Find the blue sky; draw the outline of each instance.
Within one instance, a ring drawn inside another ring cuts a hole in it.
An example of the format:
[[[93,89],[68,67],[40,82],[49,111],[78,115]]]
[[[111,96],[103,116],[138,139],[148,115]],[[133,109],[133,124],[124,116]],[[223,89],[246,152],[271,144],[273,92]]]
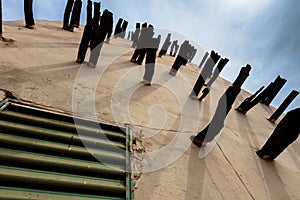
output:
[[[124,1],[118,0],[102,0],[101,10],[108,9],[113,12],[115,22],[120,17],[128,20],[130,29],[134,28],[136,22],[149,22],[157,28],[169,30],[180,33],[191,39],[206,51],[214,49],[224,57],[228,57],[230,61],[224,70],[221,76],[233,82],[241,67],[249,63],[252,67],[251,75],[245,83],[243,88],[251,92],[255,91],[263,85],[267,86],[272,81],[279,75],[289,81],[287,83],[274,100],[272,104],[278,106],[293,89],[300,91],[300,66],[298,66],[300,58],[300,0],[294,0],[193,0],[188,1],[160,0],[151,0],[147,1],[129,0]],[[36,19],[57,20],[62,20],[63,13],[65,6],[67,0],[53,0],[49,1],[41,0],[34,0],[34,15]],[[10,20],[23,19],[23,0],[2,0],[3,6],[3,19],[6,21]],[[288,110],[300,106],[300,94],[290,106]],[[83,6],[82,23],[85,23],[85,14],[86,1],[83,0]],[[197,62],[203,55],[199,51]]]

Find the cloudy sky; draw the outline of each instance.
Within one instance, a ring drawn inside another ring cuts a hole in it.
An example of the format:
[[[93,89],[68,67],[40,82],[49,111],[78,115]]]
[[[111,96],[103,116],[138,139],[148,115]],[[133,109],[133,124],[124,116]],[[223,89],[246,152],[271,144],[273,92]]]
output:
[[[215,50],[224,57],[230,58],[230,61],[224,70],[221,76],[233,82],[241,67],[249,63],[252,67],[251,75],[245,83],[243,88],[253,93],[263,85],[267,86],[272,81],[279,75],[289,81],[287,83],[275,99],[272,104],[278,106],[292,90],[296,90],[300,91],[300,66],[297,66],[300,62],[300,0],[191,0],[187,1],[161,0],[128,0],[124,1],[120,0],[102,0],[101,10],[108,9],[113,12],[115,22],[120,17],[128,20],[130,29],[134,28],[136,22],[142,22],[146,21],[152,24],[157,28],[179,33],[187,38],[191,39],[198,47],[206,51]],[[41,0],[34,0],[34,15],[36,19],[57,20],[62,20],[63,13],[65,6],[67,0],[53,0],[49,1]],[[23,19],[23,0],[2,0],[3,6],[3,19],[7,21],[10,20]],[[296,107],[300,107],[300,94],[290,106],[289,110]],[[85,22],[85,14],[86,1],[83,0],[82,24]],[[203,51],[198,52],[196,62],[200,60],[203,55]]]

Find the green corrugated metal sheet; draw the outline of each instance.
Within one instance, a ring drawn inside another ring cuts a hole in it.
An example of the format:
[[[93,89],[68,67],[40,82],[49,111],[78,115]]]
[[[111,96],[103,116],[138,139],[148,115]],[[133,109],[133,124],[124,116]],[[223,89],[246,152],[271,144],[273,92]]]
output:
[[[130,128],[121,128],[105,124],[99,124],[95,122],[77,118],[75,122],[80,124],[75,126],[73,117],[62,113],[49,111],[27,103],[10,100],[6,100],[0,103],[0,199],[108,199],[117,200],[122,199],[131,200],[133,183],[131,171],[130,154]],[[102,163],[94,157],[101,158]],[[88,150],[84,145],[88,145]]]

